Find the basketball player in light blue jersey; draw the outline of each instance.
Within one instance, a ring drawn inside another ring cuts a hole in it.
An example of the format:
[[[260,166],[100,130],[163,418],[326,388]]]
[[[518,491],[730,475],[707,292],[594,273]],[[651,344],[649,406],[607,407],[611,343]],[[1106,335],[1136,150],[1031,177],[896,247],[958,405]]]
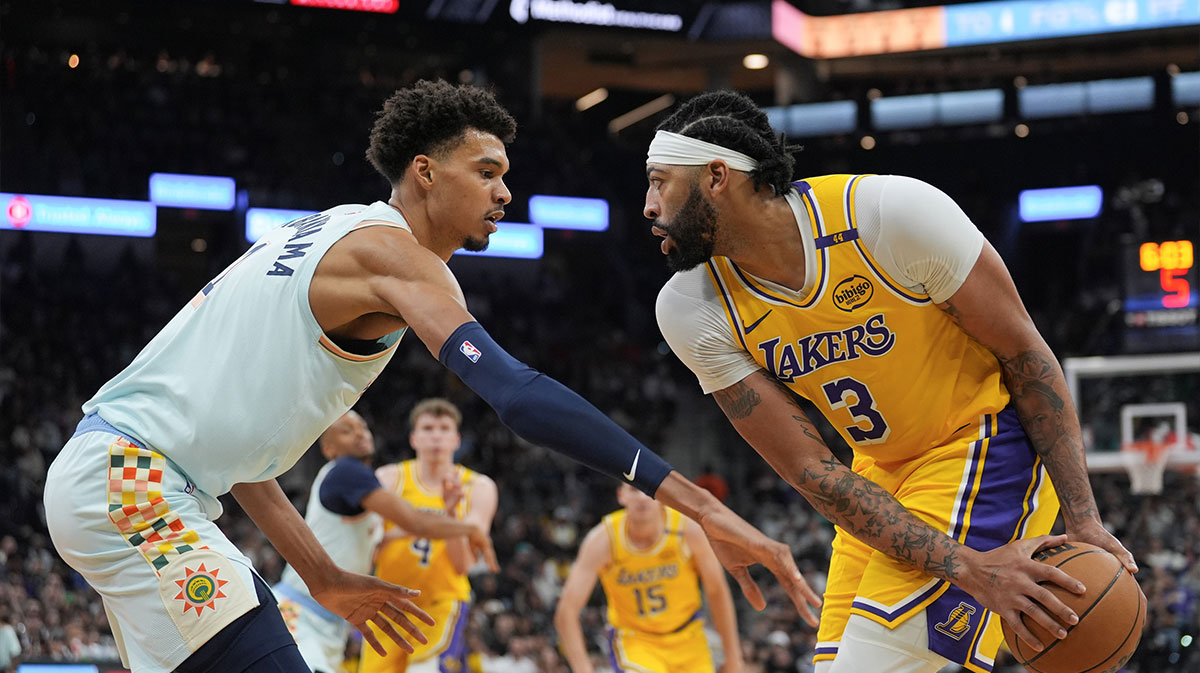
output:
[[[504,144],[515,136],[514,120],[486,91],[423,81],[390,97],[373,127],[368,157],[392,185],[390,199],[367,205],[343,205],[300,219],[269,233],[197,294],[130,363],[83,406],[84,418],[49,470],[44,498],[49,530],[58,552],[102,595],[123,660],[135,673],[308,671],[266,587],[249,562],[212,522],[222,513],[217,497],[230,492],[307,586],[314,601],[358,628],[371,648],[385,650],[366,624],[368,619],[407,652],[413,648],[404,635],[426,642],[413,620],[432,621],[409,600],[416,592],[336,566],[276,483],[325,429],[353,405],[390,360],[402,335],[410,328],[427,348],[489,404],[515,433],[640,488],[699,523],[755,608],[766,605],[748,567],[761,562],[777,577],[804,618],[816,623],[808,607],[820,602],[799,573],[787,547],[764,536],[574,393],[508,355],[471,316],[447,261],[457,248],[483,249],[512,196],[502,180],[509,166]]]
[[[383,520],[388,520],[423,537],[435,539],[464,537],[473,551],[482,553],[492,571],[499,571],[490,537],[479,525],[442,514],[419,510],[382,485],[369,465],[375,451],[373,436],[362,416],[349,410],[321,435],[319,445],[322,455],[329,461],[320,469],[312,485],[304,519],[322,546],[339,567],[358,573],[370,573],[374,549],[383,537]],[[315,673],[340,673],[350,626],[346,621],[317,603],[296,571],[288,564],[283,571],[281,581],[273,587],[285,624],[294,638],[305,661]]]

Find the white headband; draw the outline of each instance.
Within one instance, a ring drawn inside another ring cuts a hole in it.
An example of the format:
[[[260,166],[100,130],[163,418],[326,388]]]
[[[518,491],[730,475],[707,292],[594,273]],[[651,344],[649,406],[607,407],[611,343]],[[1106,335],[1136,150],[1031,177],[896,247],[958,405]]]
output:
[[[650,144],[648,152],[647,164],[653,163],[669,165],[705,165],[716,159],[724,160],[731,169],[749,172],[758,169],[759,162],[747,155],[722,146],[675,133],[659,130]]]

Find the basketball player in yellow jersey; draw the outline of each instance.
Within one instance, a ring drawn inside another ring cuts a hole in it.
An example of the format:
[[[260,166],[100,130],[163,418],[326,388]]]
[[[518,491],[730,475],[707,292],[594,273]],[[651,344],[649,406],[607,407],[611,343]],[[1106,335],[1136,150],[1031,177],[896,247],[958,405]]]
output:
[[[579,616],[599,578],[607,598],[608,637],[612,667],[619,673],[711,673],[714,667],[702,625],[700,586],[702,582],[716,629],[720,635],[725,656],[722,673],[738,673],[744,667],[731,594],[720,565],[699,526],[674,510],[663,506],[629,485],[618,486],[618,500],[624,508],[606,516],[584,539],[563,589],[554,618],[562,650],[574,673],[594,673],[582,635]]]
[[[465,670],[466,630],[470,597],[470,585],[466,575],[474,560],[464,537],[436,540],[410,535],[395,526],[387,532],[377,556],[375,575],[391,582],[403,578],[407,585],[420,588],[421,594],[415,601],[437,621],[426,633],[428,644],[417,645],[413,654],[390,650],[386,657],[364,647],[360,673],[458,673]],[[497,487],[490,478],[454,463],[454,454],[461,442],[459,430],[462,418],[459,409],[448,400],[433,398],[420,401],[410,413],[410,443],[417,458],[379,468],[376,474],[382,484],[419,509],[455,516],[488,531],[497,508]]]
[[[1083,585],[1055,568],[1030,560],[1035,551],[1070,539],[1100,545],[1136,572],[1132,556],[1102,525],[1088,480],[1077,418],[1060,367],[1026,312],[1001,259],[957,205],[942,192],[918,180],[896,176],[827,176],[791,183],[792,157],[759,108],[739,93],[717,92],[692,99],[660,125],[649,149],[645,211],[675,274],[659,294],[657,312],[663,335],[746,440],[819,511],[838,526],[814,659],[817,672],[933,673],[951,661],[977,673],[989,672],[1001,639],[999,615],[1029,644],[1043,646],[1018,619],[1023,613],[1061,639],[1078,618],[1042,584],[1048,582],[1082,593]],[[855,452],[850,469],[835,459],[791,394],[813,401]],[[1047,536],[1061,503],[1067,536]]]

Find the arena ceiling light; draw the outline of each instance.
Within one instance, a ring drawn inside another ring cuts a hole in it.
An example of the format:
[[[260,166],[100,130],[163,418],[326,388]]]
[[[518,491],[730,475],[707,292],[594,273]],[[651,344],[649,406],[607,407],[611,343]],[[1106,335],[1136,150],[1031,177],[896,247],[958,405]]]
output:
[[[766,68],[769,64],[770,60],[766,54],[758,53],[746,54],[742,60],[743,67],[749,70],[760,70]]]
[[[665,94],[611,120],[609,124],[609,131],[614,134],[667,108],[674,104],[676,98],[671,94]]]
[[[584,111],[602,102],[608,98],[609,93],[606,88],[600,87],[576,100],[575,106],[578,111]]]

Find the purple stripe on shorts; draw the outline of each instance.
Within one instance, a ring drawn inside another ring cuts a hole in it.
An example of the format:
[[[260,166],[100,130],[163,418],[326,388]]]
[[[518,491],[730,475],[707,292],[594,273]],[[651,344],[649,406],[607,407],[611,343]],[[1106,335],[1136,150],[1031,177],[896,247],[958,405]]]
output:
[[[464,602],[458,604],[458,616],[453,626],[452,637],[446,648],[439,656],[439,673],[461,673],[466,670],[467,645],[466,636],[470,609],[470,605]]]
[[[982,438],[971,443],[970,462],[970,467],[967,478],[967,485],[957,513],[955,527],[950,536],[957,540],[961,534],[968,507],[975,495],[974,485],[979,466],[984,442]],[[991,415],[987,414],[984,418],[984,426],[983,438],[990,438],[993,432]]]
[[[945,580],[939,580],[928,589],[910,600],[905,602],[891,610],[886,610],[856,600],[852,603],[852,607],[878,616],[890,622],[900,615],[908,611],[915,605],[927,599],[941,588],[946,583]]]
[[[978,492],[974,494],[965,540],[967,546],[980,551],[989,551],[1005,544],[1021,529],[1031,513],[1034,495],[1042,480],[1042,468],[1013,408],[1009,407],[996,414],[996,425],[989,440]],[[973,646],[988,613],[978,601],[956,586],[952,586],[925,609],[930,650],[958,664],[968,662],[985,670],[992,671],[992,666],[979,659]],[[961,523],[965,509],[959,513]]]
[[[619,665],[616,650],[616,629],[610,626],[608,629],[608,640],[610,661],[615,673],[625,673],[625,670]]]

